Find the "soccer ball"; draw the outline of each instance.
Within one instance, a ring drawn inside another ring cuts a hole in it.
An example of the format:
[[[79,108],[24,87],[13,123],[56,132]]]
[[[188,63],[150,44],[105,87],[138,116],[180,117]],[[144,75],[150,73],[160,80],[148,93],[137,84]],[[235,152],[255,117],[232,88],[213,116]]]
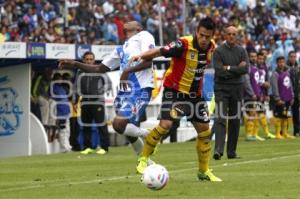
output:
[[[168,172],[164,166],[157,164],[152,164],[146,168],[142,176],[141,180],[144,185],[148,188],[152,190],[160,190],[164,188],[167,184],[169,179],[169,175]]]

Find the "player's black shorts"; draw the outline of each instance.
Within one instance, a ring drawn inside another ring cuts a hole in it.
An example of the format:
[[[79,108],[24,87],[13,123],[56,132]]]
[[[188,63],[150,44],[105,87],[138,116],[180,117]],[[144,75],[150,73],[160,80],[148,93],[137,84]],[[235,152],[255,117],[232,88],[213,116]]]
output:
[[[250,100],[245,100],[244,102],[244,106],[243,104],[245,112],[248,113],[253,112],[251,111],[256,111],[256,101]]]
[[[258,103],[257,101],[256,108],[257,112],[260,113],[266,113],[266,106],[267,106],[264,101],[259,101]]]
[[[265,102],[261,101],[245,100],[244,103],[244,109],[246,113],[249,113],[250,111],[254,111],[258,113],[264,113],[266,112],[266,108],[264,103]]]
[[[190,95],[168,88],[164,88],[161,109],[159,119],[170,120],[174,121],[179,119],[183,117],[184,116],[186,116],[188,121],[193,121],[203,123],[207,123],[210,121],[209,118],[209,114],[207,105],[205,100],[200,96],[198,96],[190,94]]]
[[[289,102],[285,102],[285,104],[283,105],[275,105],[275,107],[273,113],[274,117],[283,118],[287,118],[291,117],[290,108],[290,104]]]

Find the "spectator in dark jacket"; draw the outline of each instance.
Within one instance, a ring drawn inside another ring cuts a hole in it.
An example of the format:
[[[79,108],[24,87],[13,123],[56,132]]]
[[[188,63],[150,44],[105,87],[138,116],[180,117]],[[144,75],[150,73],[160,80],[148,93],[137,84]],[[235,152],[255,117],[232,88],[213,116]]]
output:
[[[216,139],[214,153],[214,159],[219,160],[223,154],[226,134],[228,130],[227,152],[227,156],[229,159],[238,158],[236,150],[239,135],[240,121],[240,115],[244,86],[243,75],[247,73],[249,62],[246,50],[236,44],[237,40],[238,32],[237,28],[233,26],[229,26],[226,30],[226,42],[217,48],[213,55],[213,59],[212,63],[215,69],[215,87],[214,87],[216,106],[216,117],[214,130]],[[228,125],[226,131],[226,125],[228,119]]]
[[[300,96],[300,69],[298,64],[296,60],[297,58],[296,52],[294,51],[290,51],[288,57],[287,66],[289,67],[290,73],[290,77],[292,82],[294,94],[294,103],[292,106],[293,125],[294,129],[294,136],[300,136],[300,121],[299,114],[300,102],[299,104]]]

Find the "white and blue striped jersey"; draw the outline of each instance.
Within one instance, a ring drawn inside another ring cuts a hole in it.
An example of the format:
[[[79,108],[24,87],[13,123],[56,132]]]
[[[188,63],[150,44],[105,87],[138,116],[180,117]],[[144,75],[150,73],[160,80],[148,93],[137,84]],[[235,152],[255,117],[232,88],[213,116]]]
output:
[[[132,66],[128,66],[128,62],[132,56],[135,56],[155,47],[155,43],[154,38],[149,32],[145,31],[141,31],[130,38],[121,46],[119,46],[106,58],[101,62],[106,66],[112,70],[116,69],[116,68],[120,67],[120,74],[126,67],[132,67],[138,63],[133,63]],[[152,68],[133,73],[130,73],[128,79],[135,89],[140,89],[149,87],[153,88],[153,75]]]

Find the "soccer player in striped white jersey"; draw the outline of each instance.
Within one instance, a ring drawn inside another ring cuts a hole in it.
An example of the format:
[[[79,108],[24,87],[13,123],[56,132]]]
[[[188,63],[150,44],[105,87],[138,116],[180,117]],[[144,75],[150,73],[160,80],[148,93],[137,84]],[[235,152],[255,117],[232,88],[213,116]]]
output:
[[[59,64],[59,68],[70,68],[75,67],[87,72],[104,73],[118,68],[119,67],[121,75],[120,80],[120,89],[114,102],[116,114],[112,124],[115,131],[126,136],[132,145],[135,151],[138,155],[142,152],[143,146],[143,141],[140,137],[145,137],[148,133],[148,131],[140,128],[136,125],[139,123],[139,118],[145,111],[150,100],[153,87],[153,80],[152,61],[140,61],[130,65],[128,63],[130,58],[155,47],[154,37],[148,32],[143,30],[141,25],[137,21],[132,21],[124,24],[124,33],[126,34],[127,40],[122,46],[118,46],[108,57],[104,59],[100,65],[90,65],[71,60],[61,60]]]

